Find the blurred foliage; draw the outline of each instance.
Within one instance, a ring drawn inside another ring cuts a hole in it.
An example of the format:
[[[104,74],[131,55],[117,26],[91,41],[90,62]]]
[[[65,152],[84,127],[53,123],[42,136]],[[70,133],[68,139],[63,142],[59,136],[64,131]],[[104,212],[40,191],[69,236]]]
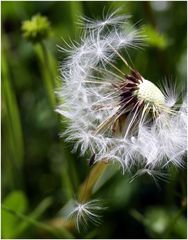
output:
[[[24,192],[20,191],[16,191],[12,192],[4,199],[3,204],[7,207],[11,209],[14,209],[19,212],[24,213],[26,210],[28,206],[28,202]],[[2,223],[2,234],[4,238],[12,238],[16,236],[17,236],[18,227],[20,223],[19,219],[15,218],[12,214],[10,217],[10,214],[6,212],[3,212],[2,215],[3,220]]]
[[[167,46],[168,41],[165,36],[166,35],[162,35],[157,31],[150,25],[145,25],[142,29],[143,31],[146,36],[146,41],[150,46],[157,47],[163,49],[165,49]]]
[[[64,41],[75,40],[79,41],[80,27],[77,23],[81,16],[101,18],[104,12],[112,11],[120,7],[120,13],[132,15],[131,23],[137,22],[136,27],[142,26],[148,36],[147,47],[142,51],[131,50],[129,53],[133,63],[142,74],[156,83],[165,77],[176,80],[178,86],[181,92],[186,82],[186,2],[78,2],[49,2],[8,2],[4,1],[1,5],[2,9],[2,160],[2,238],[157,238],[186,238],[186,170],[170,168],[171,176],[168,183],[160,182],[160,190],[148,176],[143,176],[129,184],[129,176],[122,174],[119,168],[113,165],[109,165],[102,176],[98,179],[92,191],[94,197],[104,198],[107,203],[108,208],[104,213],[103,223],[98,227],[90,226],[87,232],[70,231],[62,227],[56,228],[50,223],[55,222],[57,227],[62,220],[60,212],[63,208],[74,196],[90,170],[86,160],[71,152],[73,145],[64,141],[59,135],[66,127],[58,115],[54,112],[57,101],[54,93],[60,85],[58,67],[65,55],[57,50],[57,45],[64,46]],[[50,35],[44,34],[46,38],[32,44],[23,38],[22,23],[31,19],[36,20],[33,16],[45,16],[45,23],[50,23],[51,31]]]

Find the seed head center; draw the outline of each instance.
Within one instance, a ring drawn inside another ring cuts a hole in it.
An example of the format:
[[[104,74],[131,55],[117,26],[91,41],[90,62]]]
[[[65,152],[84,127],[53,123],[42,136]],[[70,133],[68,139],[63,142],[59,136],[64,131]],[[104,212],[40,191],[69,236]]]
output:
[[[138,90],[135,92],[138,98],[138,99],[143,100],[152,104],[159,105],[164,105],[165,103],[165,98],[161,91],[160,90],[156,85],[151,82],[147,80],[143,79],[143,80],[138,86]]]

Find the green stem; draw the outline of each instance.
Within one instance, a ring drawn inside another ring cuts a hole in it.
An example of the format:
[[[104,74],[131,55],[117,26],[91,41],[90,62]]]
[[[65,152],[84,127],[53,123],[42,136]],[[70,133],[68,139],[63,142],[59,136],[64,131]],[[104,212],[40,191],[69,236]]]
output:
[[[93,166],[93,167],[89,175],[81,186],[78,195],[78,200],[82,202],[85,202],[91,198],[93,188],[99,178],[104,172],[108,164],[107,164],[103,162],[100,162]]]
[[[42,77],[44,81],[44,83],[49,100],[51,104],[51,105],[53,109],[56,103],[54,92],[54,79],[55,77],[53,73],[52,72],[52,67],[50,63],[49,55],[48,51],[44,42],[41,42],[35,46],[36,53],[39,61]]]
[[[133,217],[139,222],[143,224],[145,224],[144,216],[136,210],[135,209],[131,209],[133,210],[130,210],[130,215]]]
[[[9,168],[14,169],[11,175],[15,176],[13,183],[15,184],[19,180],[19,186],[23,184],[21,171],[22,171],[23,160],[24,156],[24,145],[22,128],[21,124],[20,115],[16,97],[11,82],[10,75],[10,71],[8,61],[9,57],[8,56],[9,44],[8,40],[4,34],[3,36],[4,42],[4,46],[2,50],[2,99],[4,108],[3,115],[3,122],[5,131],[4,144],[5,152],[3,157],[9,161],[10,161],[11,165]],[[14,171],[15,169],[18,171]]]
[[[48,198],[43,199],[35,209],[29,214],[26,216],[29,217],[31,219],[37,220],[46,210],[52,203],[52,198],[50,197],[46,197]],[[24,232],[30,227],[30,223],[27,221],[23,221],[23,222],[19,224],[17,231],[17,237],[21,236],[23,233]]]
[[[21,213],[15,211],[3,205],[2,204],[2,209],[16,217],[20,219],[28,222],[36,227],[37,227],[44,230],[48,232],[57,238],[64,237],[69,239],[69,238],[73,239],[75,237],[72,234],[65,229],[61,228],[61,233],[56,229],[46,224],[38,222],[38,221],[33,219],[26,216]]]
[[[51,81],[50,81],[53,86],[54,86],[54,76],[52,72],[52,68],[51,70],[52,67],[50,63],[50,57],[48,51],[44,42],[42,41],[40,44],[42,49],[43,57],[44,55],[44,60],[46,64],[47,69],[48,67],[49,74]]]
[[[95,185],[98,180],[102,175],[108,166],[109,165],[103,162],[98,162],[100,163],[95,164],[92,169],[89,175],[80,187],[78,193],[78,200],[81,202],[87,202],[91,197],[93,192],[92,192]],[[59,228],[63,227],[67,229],[72,230],[76,227],[74,221],[71,219],[58,218],[51,219],[49,223],[57,228]]]

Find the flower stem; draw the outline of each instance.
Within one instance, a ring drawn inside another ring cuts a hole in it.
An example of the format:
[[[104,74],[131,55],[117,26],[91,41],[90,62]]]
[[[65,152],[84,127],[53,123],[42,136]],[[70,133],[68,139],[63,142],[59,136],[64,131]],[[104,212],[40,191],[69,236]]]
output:
[[[98,180],[102,175],[106,169],[108,165],[104,162],[100,162],[95,164],[89,174],[89,175],[81,185],[78,192],[78,200],[81,202],[86,202],[90,199],[93,192],[93,188]],[[52,226],[59,228],[63,227],[69,230],[69,231],[74,229],[76,227],[74,222],[73,219],[66,219],[62,217],[56,217],[58,218],[51,219],[48,223]]]
[[[35,46],[36,53],[39,60],[39,62],[41,70],[42,77],[44,81],[45,86],[47,94],[48,94],[49,101],[50,101],[53,108],[54,108],[55,104],[56,100],[55,102],[54,87],[54,77],[55,77],[53,73],[52,72],[52,67],[50,63],[49,55],[48,51],[44,42],[41,42]]]
[[[80,188],[78,194],[78,200],[82,202],[86,202],[91,197],[93,188],[99,178],[103,173],[108,165],[109,164],[107,164],[103,162],[100,162],[95,165],[94,166],[91,171],[89,175],[83,183]]]

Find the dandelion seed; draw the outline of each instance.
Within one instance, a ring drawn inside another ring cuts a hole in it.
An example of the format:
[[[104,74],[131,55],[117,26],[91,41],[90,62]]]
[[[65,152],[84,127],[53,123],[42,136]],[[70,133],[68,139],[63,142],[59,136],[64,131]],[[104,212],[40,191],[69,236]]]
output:
[[[105,208],[100,205],[100,201],[95,199],[96,200],[92,200],[85,203],[77,202],[79,201],[74,201],[73,206],[73,210],[69,213],[68,217],[73,219],[78,230],[80,233],[81,228],[86,229],[90,223],[94,224],[95,225],[99,225],[101,222],[101,211]]]
[[[108,13],[103,15],[103,19],[102,20],[98,20],[92,21],[94,20],[87,17],[84,17],[80,20],[82,20],[80,23],[82,26],[84,22],[84,26],[83,27],[90,30],[95,30],[97,31],[102,29],[108,26],[117,26],[126,23],[127,21],[131,16],[129,15],[117,15],[117,12],[121,11],[119,10],[121,9],[117,9],[117,10],[111,13],[109,11]]]
[[[139,169],[131,178],[129,182],[131,183],[132,182],[138,177],[143,175],[147,175],[151,177],[154,181],[158,188],[160,188],[159,181],[158,183],[159,179],[161,181],[168,182],[169,175],[167,174],[169,173],[163,173],[163,172],[151,169]]]
[[[129,65],[124,54],[125,49],[139,47],[143,38],[140,31],[134,28],[127,32],[123,29],[124,21],[129,22],[126,16],[120,17],[113,13],[107,16],[104,21],[95,21],[90,19],[86,19],[86,27],[80,45],[78,44],[69,49],[70,55],[62,65],[63,88],[59,92],[59,97],[62,98],[64,103],[56,110],[62,115],[69,119],[69,126],[63,135],[67,140],[75,143],[74,151],[80,146],[80,151],[83,156],[87,152],[96,157],[94,162],[107,160],[120,163],[124,172],[129,171],[135,166],[140,166],[140,169],[152,169],[152,174],[155,169],[162,169],[171,164],[178,166],[183,166],[183,156],[186,150],[186,103],[181,104],[177,104],[177,94],[167,86],[161,89],[149,80],[145,78],[133,67]],[[116,63],[117,59],[122,61],[125,67],[120,69]],[[129,73],[125,72],[127,69]]]

